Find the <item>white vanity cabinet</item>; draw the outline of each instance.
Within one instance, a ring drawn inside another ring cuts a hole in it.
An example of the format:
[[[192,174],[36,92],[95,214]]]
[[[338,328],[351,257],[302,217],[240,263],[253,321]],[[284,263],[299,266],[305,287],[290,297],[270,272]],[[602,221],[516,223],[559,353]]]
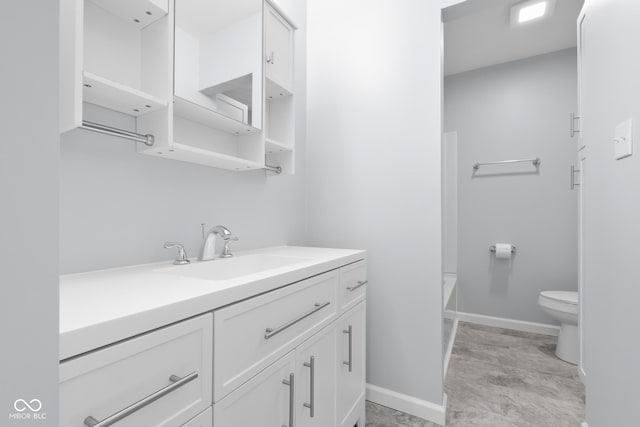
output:
[[[242,427],[252,425],[289,426],[292,419],[296,427],[364,426],[366,263],[359,261],[262,295],[214,311],[214,427]],[[343,290],[349,294],[339,299],[337,294]]]
[[[355,307],[345,313],[338,323],[337,328],[338,335],[336,384],[337,418],[336,427],[353,427],[360,420],[364,419],[365,404],[366,348],[366,302],[362,301]],[[359,423],[357,427],[362,427],[365,423]]]
[[[60,426],[175,427],[364,427],[365,353],[366,256],[364,252],[342,249],[278,247],[254,253],[238,254],[232,259],[248,268],[258,258],[264,261],[272,257],[285,266],[227,279],[215,279],[206,272],[225,268],[223,259],[197,265],[201,269],[196,277],[180,266],[151,264],[61,277],[60,362]],[[96,308],[88,313],[87,306]]]
[[[212,386],[212,314],[206,314],[77,357],[60,363],[60,426],[92,426],[105,420],[113,420],[119,427],[158,426],[180,426],[192,420],[195,426],[207,426],[206,415],[199,421],[193,418],[210,407]]]

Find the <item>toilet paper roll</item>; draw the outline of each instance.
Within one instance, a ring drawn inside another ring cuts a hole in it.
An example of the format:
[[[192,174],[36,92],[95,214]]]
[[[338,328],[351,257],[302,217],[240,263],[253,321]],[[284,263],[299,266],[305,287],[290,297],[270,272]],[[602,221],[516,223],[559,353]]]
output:
[[[512,255],[512,246],[511,244],[503,243],[496,243],[496,258],[499,259],[511,259]]]

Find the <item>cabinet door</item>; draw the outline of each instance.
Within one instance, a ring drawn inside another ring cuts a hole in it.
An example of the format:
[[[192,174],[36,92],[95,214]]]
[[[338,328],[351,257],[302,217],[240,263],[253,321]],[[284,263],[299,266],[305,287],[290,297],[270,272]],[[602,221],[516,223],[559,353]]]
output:
[[[265,6],[265,34],[266,78],[276,84],[289,93],[293,93],[293,63],[294,29],[288,22],[267,4]]]
[[[296,351],[296,427],[327,427],[335,425],[336,413],[335,389],[336,333],[335,325],[331,325],[299,346]]]
[[[249,381],[228,395],[219,402],[214,404],[214,425],[218,427],[237,427],[260,426],[270,427],[293,426],[293,413],[295,382],[295,352],[292,351],[265,369]]]
[[[585,17],[584,8],[580,13],[577,22],[578,22],[577,29],[577,54],[578,58],[577,63],[578,91],[578,108],[579,124],[578,143],[577,147],[579,151],[585,148],[584,136],[584,125],[585,121],[582,116],[582,102],[583,102],[581,90],[586,79],[583,66],[582,65],[584,61],[585,51],[585,44],[586,40],[585,33]]]
[[[213,427],[213,412],[210,406],[208,409],[192,419],[182,426],[184,427]]]
[[[365,300],[349,311],[339,320],[337,328],[338,341],[337,352],[337,375],[336,379],[337,391],[337,425],[341,427],[352,427],[357,423],[364,426],[364,420],[360,419],[364,411],[365,375],[366,302]]]

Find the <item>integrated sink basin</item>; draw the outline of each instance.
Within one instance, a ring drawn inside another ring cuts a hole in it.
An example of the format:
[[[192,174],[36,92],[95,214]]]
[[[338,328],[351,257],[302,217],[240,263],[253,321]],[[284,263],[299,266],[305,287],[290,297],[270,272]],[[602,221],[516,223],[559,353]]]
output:
[[[287,256],[259,254],[247,254],[235,256],[231,258],[219,258],[209,261],[196,262],[191,264],[168,267],[154,270],[163,273],[198,278],[208,280],[227,280],[263,272],[270,270],[291,266],[309,261],[311,258]]]

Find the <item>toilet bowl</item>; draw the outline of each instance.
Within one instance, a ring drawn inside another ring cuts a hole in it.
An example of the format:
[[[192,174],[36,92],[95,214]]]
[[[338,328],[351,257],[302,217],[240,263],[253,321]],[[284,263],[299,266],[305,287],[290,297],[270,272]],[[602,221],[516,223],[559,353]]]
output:
[[[539,293],[538,303],[543,311],[561,323],[556,350],[556,357],[573,364],[578,364],[579,360],[579,343],[578,320],[578,292],[558,291],[543,291]]]

